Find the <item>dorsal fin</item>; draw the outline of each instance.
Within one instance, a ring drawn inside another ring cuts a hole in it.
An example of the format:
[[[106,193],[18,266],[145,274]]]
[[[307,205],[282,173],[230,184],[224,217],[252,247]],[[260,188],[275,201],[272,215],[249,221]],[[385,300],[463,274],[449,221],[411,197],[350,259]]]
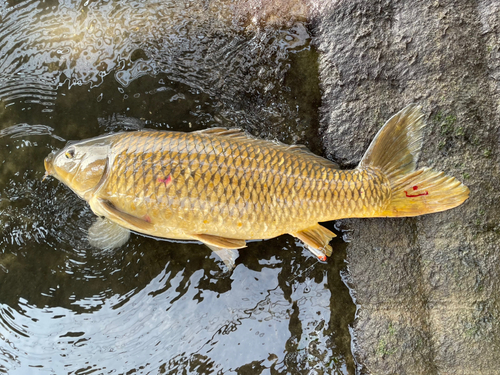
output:
[[[238,128],[229,128],[219,127],[215,127],[213,128],[209,128],[195,131],[192,133],[206,134],[219,136],[234,137],[243,136],[243,138],[255,138],[242,129]]]
[[[312,152],[304,145],[297,144],[295,145],[288,145],[281,144],[288,147],[286,148],[296,154],[300,154],[304,158],[316,163],[318,163],[322,165],[331,168],[338,169],[340,168],[338,164],[331,161],[327,159],[317,155]]]
[[[293,145],[288,145],[278,141],[272,141],[260,139],[254,136],[239,128],[228,128],[217,127],[200,130],[195,132],[199,134],[220,137],[227,137],[236,140],[240,140],[250,142],[255,145],[259,145],[267,147],[273,147],[279,149],[284,152],[296,154],[313,163],[317,163],[327,167],[337,169],[339,168],[338,164],[313,153],[304,145],[297,144]]]

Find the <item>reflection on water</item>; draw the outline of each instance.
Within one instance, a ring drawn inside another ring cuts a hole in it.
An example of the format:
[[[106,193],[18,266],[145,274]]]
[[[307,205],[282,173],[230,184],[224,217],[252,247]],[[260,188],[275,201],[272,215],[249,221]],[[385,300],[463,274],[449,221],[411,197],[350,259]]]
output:
[[[152,241],[142,246],[134,244],[105,260],[89,253],[78,261],[75,255],[67,256],[75,263],[65,270],[59,267],[29,281],[28,274],[12,278],[29,285],[17,289],[19,300],[2,302],[0,310],[4,362],[1,367],[8,373],[26,374],[33,368],[49,368],[56,373],[89,372],[96,369],[106,373],[114,369],[124,373],[133,369],[173,371],[177,373],[182,369],[195,373],[242,370],[251,375],[257,368],[284,371],[292,369],[325,368],[335,369],[339,362],[346,365],[343,353],[348,347],[337,346],[335,335],[348,334],[338,321],[347,301],[335,295],[343,287],[329,276],[326,267],[296,248],[289,238],[272,245],[285,248],[259,260],[257,270],[240,264],[231,276],[222,274],[219,267],[200,245],[188,246],[166,243],[160,251],[155,250],[156,244]],[[20,270],[29,259],[11,261],[8,272],[24,273]],[[295,268],[302,271],[304,262],[311,268],[294,279],[287,271]],[[185,256],[197,249],[199,254],[188,261]],[[251,256],[264,254],[250,245]],[[90,274],[91,267],[101,269],[102,275]],[[87,269],[89,274],[73,273]],[[141,250],[127,255],[134,247]],[[4,274],[2,282],[9,280]],[[288,261],[286,269],[281,265]]]
[[[212,1],[113,1],[13,1],[0,3],[0,373],[17,374],[59,373],[195,373],[354,373],[349,331],[355,308],[339,274],[344,267],[344,243],[334,240],[334,255],[327,264],[320,263],[289,236],[250,244],[241,254],[233,274],[224,273],[219,260],[205,247],[196,243],[175,243],[133,235],[127,244],[113,251],[101,252],[89,246],[85,233],[95,218],[88,206],[67,188],[53,180],[42,181],[44,156],[70,141],[113,131],[148,128],[192,130],[214,126],[239,126],[261,137],[304,143],[321,153],[316,137],[317,108],[319,96],[315,56],[305,24],[299,22],[288,28],[267,27],[250,29],[241,20],[242,8],[234,9],[234,5],[252,2]]]
[[[113,75],[114,91],[96,93],[93,100],[105,104],[114,98],[126,106],[131,99],[150,100],[151,96],[161,93],[163,103],[195,101],[188,106],[195,116],[203,117],[193,121],[205,126],[209,122],[226,120],[259,132],[264,132],[263,121],[273,125],[284,124],[287,117],[296,116],[297,108],[290,100],[301,104],[312,98],[296,97],[296,92],[284,99],[292,88],[283,85],[289,64],[287,54],[309,47],[310,39],[305,27],[301,22],[286,30],[256,30],[249,32],[230,16],[236,5],[230,0],[212,1],[144,1],[117,0],[113,1],[62,2],[58,5],[49,2],[22,1],[16,6],[1,9],[2,25],[0,29],[0,97],[7,105],[21,97],[26,104],[39,104],[44,112],[54,112],[61,86],[69,88],[80,86],[93,88],[103,85],[108,76]],[[162,77],[143,84],[137,80],[142,77]],[[306,129],[297,124],[291,124],[299,127],[295,141],[301,138],[300,133]],[[179,86],[189,87],[188,92],[180,92]],[[210,106],[210,115],[206,113],[205,105]]]

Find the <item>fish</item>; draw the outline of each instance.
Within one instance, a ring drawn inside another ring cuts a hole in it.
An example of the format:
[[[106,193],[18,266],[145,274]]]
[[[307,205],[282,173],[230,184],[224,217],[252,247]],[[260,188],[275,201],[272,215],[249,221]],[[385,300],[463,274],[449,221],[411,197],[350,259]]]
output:
[[[426,167],[416,168],[422,146],[425,123],[421,107],[412,103],[390,118],[376,135],[356,168],[345,171],[332,161],[314,154],[304,146],[259,139],[237,128],[212,128],[190,132],[147,130],[114,133],[72,143],[58,151],[53,151],[44,160],[46,175],[55,177],[88,203],[93,212],[100,218],[89,230],[89,242],[99,248],[120,247],[128,238],[130,231],[149,236],[177,240],[196,240],[206,245],[220,257],[229,269],[234,267],[238,249],[246,248],[246,241],[270,239],[285,234],[295,236],[322,262],[333,253],[330,241],[337,235],[319,223],[346,218],[410,217],[443,211],[459,206],[469,197],[469,189],[457,179]]]

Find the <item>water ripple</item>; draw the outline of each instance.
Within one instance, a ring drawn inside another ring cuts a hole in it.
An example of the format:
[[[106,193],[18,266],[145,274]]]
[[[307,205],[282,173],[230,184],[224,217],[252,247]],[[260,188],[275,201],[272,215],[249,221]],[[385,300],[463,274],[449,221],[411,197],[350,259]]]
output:
[[[17,124],[0,130],[0,138],[4,137],[19,138],[27,136],[36,135],[49,135],[55,139],[61,141],[65,141],[64,139],[54,134],[54,129],[48,126],[44,125],[32,125],[24,123],[20,124]]]
[[[16,341],[16,345],[9,346],[8,373],[17,374],[37,366],[44,368],[49,364],[55,373],[69,373],[87,368],[108,373],[113,369],[121,373],[142,368],[148,371],[156,371],[161,368],[178,371],[185,366],[186,356],[204,363],[210,358],[228,358],[222,363],[216,363],[216,367],[228,369],[236,367],[240,360],[251,362],[251,358],[266,358],[269,352],[276,352],[277,358],[284,359],[282,353],[272,348],[284,348],[287,338],[272,336],[281,325],[287,326],[292,303],[283,299],[283,294],[276,290],[267,296],[270,310],[288,308],[282,318],[266,320],[270,323],[263,326],[252,297],[238,298],[238,292],[221,295],[207,290],[203,291],[203,300],[197,301],[195,296],[204,279],[203,271],[199,270],[190,275],[189,280],[192,286],[180,297],[176,289],[185,278],[181,273],[167,275],[163,273],[154,278],[146,288],[131,297],[124,305],[118,296],[102,299],[101,309],[92,313],[76,313],[60,307],[38,308],[21,299],[16,310],[0,304],[0,324],[2,335],[1,339],[5,344]],[[262,339],[262,348],[257,347],[250,352],[240,352],[239,346],[244,343],[244,337],[250,334],[258,336],[272,335],[267,339]],[[239,285],[256,276],[239,272],[234,281]],[[154,295],[155,289],[164,285],[167,280],[172,286],[163,293]]]
[[[288,118],[295,118],[295,108],[273,106],[286,91],[283,83],[289,64],[287,60],[290,52],[309,47],[309,35],[304,25],[300,23],[284,31],[274,28],[246,29],[235,22],[234,5],[231,1],[220,1],[218,10],[202,2],[154,1],[150,2],[119,0],[105,2],[65,3],[54,6],[31,0],[3,9],[0,25],[0,100],[6,103],[20,100],[45,106],[44,111],[52,111],[61,85],[74,86],[88,85],[92,88],[100,86],[106,76],[112,74],[119,85],[125,88],[135,81],[145,76],[167,75],[168,79],[209,95],[221,101],[220,115],[230,121],[236,121],[251,128],[259,129],[261,121],[267,119],[273,123],[282,123]],[[254,116],[237,115],[242,105],[259,112]],[[251,95],[260,96],[260,103],[246,103]]]

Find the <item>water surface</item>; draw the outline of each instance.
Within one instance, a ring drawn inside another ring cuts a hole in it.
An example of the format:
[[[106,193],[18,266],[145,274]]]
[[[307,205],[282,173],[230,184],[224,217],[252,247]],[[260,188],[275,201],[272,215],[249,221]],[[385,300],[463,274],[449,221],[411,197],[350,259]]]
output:
[[[114,131],[139,129],[143,127],[189,131],[215,126],[240,127],[263,138],[306,144],[318,154],[322,151],[317,139],[317,109],[320,101],[315,54],[306,25],[300,22],[281,27],[249,28],[245,21],[232,16],[233,2],[179,1],[60,1],[9,1],[0,6],[0,373],[16,374],[201,373],[247,374],[282,373],[354,373],[349,327],[354,317],[354,306],[340,275],[345,268],[345,244],[340,240],[333,240],[334,256],[322,265],[292,237],[286,236],[267,241],[253,242],[242,252],[232,273],[224,272],[220,261],[205,247],[196,243],[161,241],[136,235],[123,247],[106,253],[90,247],[85,233],[95,218],[88,206],[63,185],[53,180],[42,181],[44,157],[52,150],[63,147],[67,140],[80,139]]]

